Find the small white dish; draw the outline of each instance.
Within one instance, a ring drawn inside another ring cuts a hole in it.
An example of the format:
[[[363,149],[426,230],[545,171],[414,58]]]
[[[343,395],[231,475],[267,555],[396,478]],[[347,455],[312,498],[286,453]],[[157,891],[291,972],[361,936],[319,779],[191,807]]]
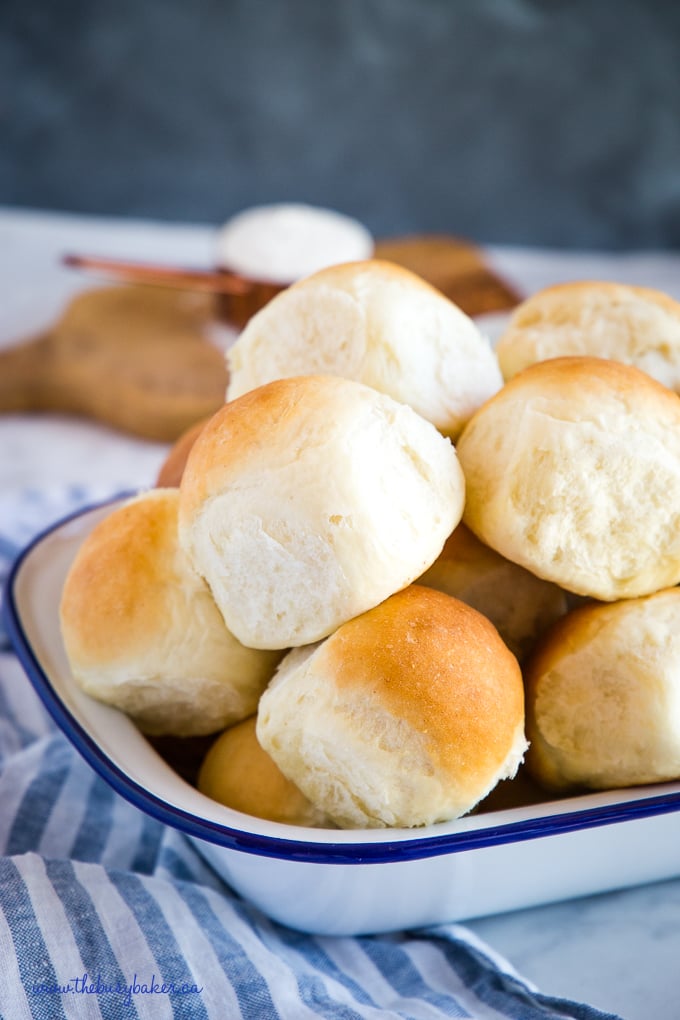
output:
[[[483,812],[443,824],[412,830],[329,830],[288,826],[247,816],[211,801],[178,775],[125,715],[86,696],[73,681],[61,640],[58,609],[63,582],[77,548],[91,528],[117,504],[111,503],[91,508],[58,523],[35,540],[17,560],[6,585],[4,609],[9,636],[33,686],[60,728],[88,763],[111,787],[146,813],[187,835],[213,867],[235,890],[275,920],[300,930],[322,934],[363,934],[397,930],[481,916],[680,875],[680,783],[598,793]]]

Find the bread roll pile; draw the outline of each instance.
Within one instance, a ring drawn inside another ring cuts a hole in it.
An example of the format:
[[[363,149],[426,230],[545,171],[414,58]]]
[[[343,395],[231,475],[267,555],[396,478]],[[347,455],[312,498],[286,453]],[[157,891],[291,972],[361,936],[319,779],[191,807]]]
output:
[[[171,463],[179,487],[143,494],[121,511],[135,517],[122,542],[115,513],[84,544],[65,586],[61,610],[65,641],[75,676],[88,692],[131,713],[148,732],[220,732],[197,779],[201,792],[238,810],[293,824],[351,827],[421,826],[460,816],[476,808],[502,779],[514,777],[526,753],[529,773],[550,791],[634,784],[680,777],[680,649],[677,645],[680,568],[680,397],[622,356],[592,354],[539,360],[500,386],[496,355],[455,306],[416,279],[379,262],[335,267],[302,281],[272,301],[237,344],[229,399]],[[192,644],[192,635],[209,632],[222,657],[210,656],[229,694],[228,722],[219,721],[217,685]],[[100,598],[100,557],[120,579],[121,596]],[[139,578],[156,576],[147,602],[129,597]],[[150,523],[167,502],[165,540],[157,542]],[[158,624],[161,613],[170,621],[165,645]],[[179,609],[170,595],[175,586],[183,590]],[[245,665],[231,669],[235,647]]]
[[[524,665],[529,772],[548,791],[616,788],[680,778],[680,646],[677,639],[680,571],[680,400],[676,393],[680,379],[680,305],[657,291],[593,281],[550,288],[535,295],[518,308],[496,349],[507,383],[469,422],[457,447],[468,485],[464,520],[482,541],[539,576],[589,600],[554,624]]]

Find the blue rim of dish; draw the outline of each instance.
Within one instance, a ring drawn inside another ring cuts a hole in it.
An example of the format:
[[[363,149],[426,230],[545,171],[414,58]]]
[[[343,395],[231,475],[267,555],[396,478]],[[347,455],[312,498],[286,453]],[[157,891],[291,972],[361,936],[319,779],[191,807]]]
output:
[[[416,860],[557,835],[674,812],[680,810],[680,790],[623,802],[571,810],[464,831],[421,836],[400,830],[401,839],[370,842],[324,842],[300,840],[246,831],[202,818],[168,803],[133,780],[107,756],[63,702],[42,667],[25,632],[15,597],[16,582],[24,562],[38,545],[69,522],[133,495],[125,492],[111,500],[84,507],[62,518],[41,532],[26,546],[13,563],[4,586],[3,615],[9,639],[34,689],[57,725],[92,769],[119,794],[144,813],[188,836],[228,849],[284,860],[329,864],[365,864]]]

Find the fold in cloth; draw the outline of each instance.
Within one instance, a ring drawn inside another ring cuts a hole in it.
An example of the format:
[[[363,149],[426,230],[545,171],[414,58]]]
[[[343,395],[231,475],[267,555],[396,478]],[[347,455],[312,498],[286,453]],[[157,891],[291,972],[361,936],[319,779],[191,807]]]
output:
[[[284,1020],[375,1020],[387,1017],[421,1020],[444,1017],[537,1020],[616,1018],[589,1006],[542,994],[463,926],[452,924],[372,937],[314,937],[279,926],[239,897],[216,875],[183,835],[146,815],[120,797],[90,769],[50,719],[4,637],[0,660],[0,954],[4,966],[0,990],[0,1015],[8,1020],[27,1018],[161,1018]],[[40,530],[79,507],[112,496],[112,492],[65,488],[4,495],[0,501],[0,570],[4,575],[17,552]]]

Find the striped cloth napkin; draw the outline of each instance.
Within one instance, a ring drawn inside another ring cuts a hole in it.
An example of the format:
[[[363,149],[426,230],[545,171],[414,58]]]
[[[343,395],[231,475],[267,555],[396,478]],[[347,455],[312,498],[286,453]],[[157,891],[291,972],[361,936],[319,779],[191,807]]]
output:
[[[454,924],[372,937],[311,937],[273,923],[226,886],[180,833],[155,821],[118,796],[87,765],[51,721],[26,678],[4,635],[0,637],[0,1016],[6,1020],[67,1018],[228,1020],[232,1018],[372,1020],[388,1017],[418,1020],[447,1017],[536,1020],[612,1018],[592,1007],[541,994],[463,926]],[[113,493],[67,487],[48,491],[33,490],[4,494],[0,500],[0,572],[4,575],[17,552],[35,533],[80,506],[109,496]]]

